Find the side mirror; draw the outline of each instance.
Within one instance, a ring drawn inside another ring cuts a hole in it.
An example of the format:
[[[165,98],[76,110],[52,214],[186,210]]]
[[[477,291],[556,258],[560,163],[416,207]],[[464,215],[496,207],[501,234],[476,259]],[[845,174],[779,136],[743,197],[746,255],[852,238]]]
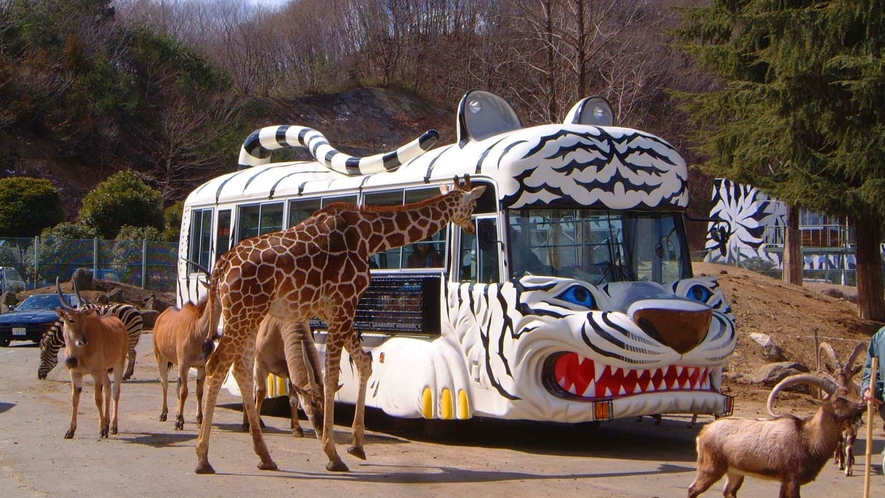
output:
[[[729,221],[715,218],[692,218],[685,214],[685,218],[691,221],[695,221],[713,223],[708,232],[711,239],[718,244],[716,246],[723,258],[727,256],[728,243],[731,233],[731,226]]]
[[[717,242],[717,246],[720,253],[723,258],[727,256],[727,247],[730,236],[730,223],[723,221],[721,221],[714,224],[709,231],[711,239]],[[722,224],[723,223],[728,224],[728,228]]]

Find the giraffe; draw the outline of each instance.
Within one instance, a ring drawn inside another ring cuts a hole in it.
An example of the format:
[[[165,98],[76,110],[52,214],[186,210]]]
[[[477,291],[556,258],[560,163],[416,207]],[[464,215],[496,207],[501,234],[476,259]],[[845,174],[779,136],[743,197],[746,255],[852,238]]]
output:
[[[342,349],[347,350],[358,370],[359,389],[352,429],[352,443],[347,452],[364,460],[364,414],[367,383],[372,371],[371,358],[362,348],[352,325],[359,300],[370,283],[369,258],[379,252],[417,242],[438,232],[451,221],[468,233],[475,230],[471,217],[476,201],[485,190],[484,186],[471,187],[469,178],[460,186],[456,178],[454,188],[440,185],[441,195],[420,202],[398,206],[370,206],[361,208],[345,203],[334,203],[318,211],[301,223],[286,230],[244,240],[216,261],[209,283],[210,316],[207,343],[209,358],[206,365],[208,390],[205,411],[196,448],[198,463],[196,474],[210,474],[215,472],[208,460],[209,441],[215,404],[225,374],[233,364],[233,374],[243,393],[253,393],[252,374],[254,350],[259,325],[266,313],[286,321],[302,322],[316,316],[328,323],[324,384],[324,412],[321,445],[329,460],[326,468],[330,471],[349,471],[335,450],[333,426],[335,394],[337,390]],[[244,395],[244,406],[249,420],[254,450],[260,459],[259,470],[277,470],[262,435],[253,397]],[[217,331],[220,316],[224,318],[223,334],[218,338]],[[209,340],[219,341],[213,353]]]

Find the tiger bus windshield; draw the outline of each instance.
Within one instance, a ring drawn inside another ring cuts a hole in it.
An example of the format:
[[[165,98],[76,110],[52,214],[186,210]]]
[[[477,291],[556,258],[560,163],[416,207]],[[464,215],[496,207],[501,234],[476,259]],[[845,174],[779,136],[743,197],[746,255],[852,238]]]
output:
[[[508,230],[512,275],[518,277],[527,274],[576,278],[595,285],[619,281],[651,281],[662,283],[692,276],[686,234],[681,214],[665,212],[613,211],[578,209],[521,209],[508,212]]]

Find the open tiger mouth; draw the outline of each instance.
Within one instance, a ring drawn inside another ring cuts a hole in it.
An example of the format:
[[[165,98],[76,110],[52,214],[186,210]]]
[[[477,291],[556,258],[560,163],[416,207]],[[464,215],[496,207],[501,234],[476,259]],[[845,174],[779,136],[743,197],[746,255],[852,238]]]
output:
[[[597,364],[592,360],[575,353],[565,353],[551,358],[546,369],[547,383],[548,390],[561,397],[595,400],[656,392],[703,390],[712,390],[709,373],[714,369],[705,367],[671,366],[659,369],[634,370]]]

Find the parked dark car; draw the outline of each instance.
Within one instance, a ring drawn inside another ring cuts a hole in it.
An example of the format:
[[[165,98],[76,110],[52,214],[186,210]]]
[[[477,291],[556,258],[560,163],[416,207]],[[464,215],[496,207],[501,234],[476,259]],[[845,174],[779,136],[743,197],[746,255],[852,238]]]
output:
[[[8,313],[0,314],[0,347],[8,347],[11,341],[32,341],[38,344],[42,336],[59,317],[55,309],[61,306],[58,294],[52,294],[35,294],[28,297],[12,311]],[[64,294],[65,298],[69,306],[78,306],[79,302],[74,294]]]

